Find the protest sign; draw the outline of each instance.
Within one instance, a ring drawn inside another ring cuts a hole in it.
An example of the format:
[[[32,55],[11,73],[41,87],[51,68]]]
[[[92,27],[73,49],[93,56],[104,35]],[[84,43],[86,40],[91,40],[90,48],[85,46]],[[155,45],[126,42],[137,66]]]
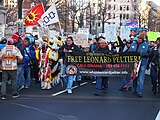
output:
[[[148,40],[151,41],[156,41],[156,40],[158,37],[158,32],[147,32]]]
[[[82,47],[89,47],[88,39],[86,34],[76,34],[72,35],[69,36],[72,36],[75,44],[78,45],[82,45]]]
[[[108,41],[115,42],[116,40],[116,34],[117,30],[115,25],[111,25],[105,24],[105,32],[106,40]]]
[[[129,40],[130,39],[129,34],[130,36],[130,28],[132,27],[128,26],[121,26],[120,31],[120,36],[122,40],[124,39]]]
[[[140,56],[136,53],[131,53],[115,54],[96,53],[78,52],[71,52],[73,53],[68,53],[66,60],[67,66],[66,72],[69,73],[76,74],[84,76],[104,76],[117,77],[123,75],[130,76],[134,68],[134,63],[136,63],[140,61]]]

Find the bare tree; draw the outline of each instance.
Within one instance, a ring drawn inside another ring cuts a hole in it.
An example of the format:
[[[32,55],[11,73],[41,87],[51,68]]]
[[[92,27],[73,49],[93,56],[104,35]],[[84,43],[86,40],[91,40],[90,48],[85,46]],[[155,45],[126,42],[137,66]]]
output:
[[[15,23],[17,19],[18,15],[17,13],[18,11],[16,7],[14,8],[10,8],[7,10],[6,17],[6,24],[9,26],[17,24]]]
[[[70,19],[72,27],[72,32],[75,32],[75,24],[78,24],[79,29],[81,27],[83,27],[84,23],[84,13],[86,12],[84,12],[88,7],[88,1],[83,2],[85,1],[82,0],[80,3],[80,1],[72,0],[71,3],[71,5],[69,7],[69,13],[71,20]]]

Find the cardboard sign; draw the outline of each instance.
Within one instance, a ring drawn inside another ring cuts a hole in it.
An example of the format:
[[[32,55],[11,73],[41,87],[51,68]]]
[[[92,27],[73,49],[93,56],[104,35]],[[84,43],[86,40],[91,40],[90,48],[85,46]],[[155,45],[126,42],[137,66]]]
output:
[[[72,36],[75,44],[78,45],[82,45],[82,47],[89,47],[88,38],[87,40],[87,35],[85,34],[76,34],[72,35],[69,36]]]

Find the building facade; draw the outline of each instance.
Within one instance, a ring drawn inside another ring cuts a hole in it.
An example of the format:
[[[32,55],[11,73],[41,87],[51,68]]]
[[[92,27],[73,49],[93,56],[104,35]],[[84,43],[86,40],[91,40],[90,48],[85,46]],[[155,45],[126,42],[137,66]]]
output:
[[[94,20],[94,25],[92,25],[93,29],[97,29],[97,33],[105,32],[104,31],[104,26],[106,25],[110,25],[112,24],[116,26],[116,27],[120,27],[123,24],[134,21],[135,20],[139,19],[139,8],[141,1],[142,0],[90,0],[91,11],[93,15],[94,13],[95,15],[93,22]]]
[[[156,32],[160,31],[160,7],[156,5],[153,1],[149,1],[148,0],[147,5],[150,6],[150,10],[148,12],[148,27],[149,31],[156,31]]]

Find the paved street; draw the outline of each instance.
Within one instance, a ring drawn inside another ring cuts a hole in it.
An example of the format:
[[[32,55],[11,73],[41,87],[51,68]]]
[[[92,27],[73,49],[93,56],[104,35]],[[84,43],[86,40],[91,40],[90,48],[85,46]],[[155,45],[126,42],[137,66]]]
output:
[[[155,120],[156,117],[160,109],[160,95],[152,95],[150,85],[150,80],[147,76],[144,91],[144,98],[139,98],[135,95],[133,95],[131,91],[126,92],[122,92],[118,91],[119,85],[120,87],[119,79],[113,78],[109,80],[109,87],[106,95],[100,96],[94,96],[95,86],[91,80],[85,80],[81,83],[85,83],[83,85],[77,88],[77,87],[73,90],[73,94],[67,94],[65,91],[65,87],[61,87],[61,85],[56,86],[50,90],[39,90],[39,84],[35,84],[33,83],[31,88],[27,90],[21,90],[21,97],[13,100],[9,94],[7,100],[0,100],[0,120],[58,120]]]

